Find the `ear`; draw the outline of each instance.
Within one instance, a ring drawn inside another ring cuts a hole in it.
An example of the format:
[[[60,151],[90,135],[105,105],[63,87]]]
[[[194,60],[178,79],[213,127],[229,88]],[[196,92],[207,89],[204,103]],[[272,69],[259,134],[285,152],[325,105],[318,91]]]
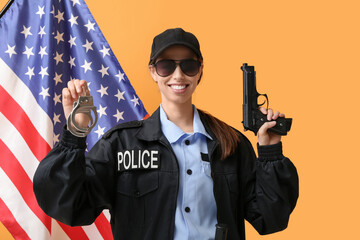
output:
[[[197,84],[197,86],[200,82],[203,74],[203,70],[204,66],[205,65],[201,64],[199,72],[200,74]]]
[[[150,65],[148,65],[149,71],[154,81],[157,83],[156,77],[157,75],[156,74],[156,70],[154,66]]]

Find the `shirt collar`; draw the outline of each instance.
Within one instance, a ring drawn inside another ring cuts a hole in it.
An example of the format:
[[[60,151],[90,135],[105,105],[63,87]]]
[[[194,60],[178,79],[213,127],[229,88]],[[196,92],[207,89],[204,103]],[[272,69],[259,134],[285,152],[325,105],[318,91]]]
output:
[[[165,136],[171,144],[174,143],[185,134],[188,134],[182,130],[175,124],[169,120],[168,119],[166,114],[162,107],[162,105],[160,105],[160,117],[161,127],[163,132]],[[194,118],[193,123],[194,134],[197,133],[201,134],[207,137],[212,140],[210,136],[206,131],[203,124],[200,119],[199,114],[195,106],[193,105],[194,114]]]

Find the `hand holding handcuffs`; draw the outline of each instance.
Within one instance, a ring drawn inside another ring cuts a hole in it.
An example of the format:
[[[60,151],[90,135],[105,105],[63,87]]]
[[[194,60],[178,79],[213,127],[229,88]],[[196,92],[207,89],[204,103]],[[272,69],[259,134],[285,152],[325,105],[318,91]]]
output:
[[[73,103],[73,109],[69,116],[67,120],[67,129],[74,135],[78,137],[84,137],[88,135],[97,122],[98,118],[96,108],[93,103],[93,97],[91,96],[86,96],[86,92],[84,86],[83,87],[83,96],[79,96],[79,97],[77,101]],[[75,119],[75,115],[79,113],[83,113],[87,115],[89,117],[90,121],[90,126],[86,128],[81,127],[76,123]],[[95,119],[95,121],[92,116],[91,111],[94,113]]]

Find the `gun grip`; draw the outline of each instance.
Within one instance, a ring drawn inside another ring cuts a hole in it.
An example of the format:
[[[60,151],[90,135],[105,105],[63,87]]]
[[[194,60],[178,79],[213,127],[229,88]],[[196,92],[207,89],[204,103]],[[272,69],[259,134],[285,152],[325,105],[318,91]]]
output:
[[[292,118],[289,118],[279,117],[274,121],[276,121],[276,125],[268,130],[269,131],[279,135],[285,136],[290,129],[292,124]],[[254,115],[255,121],[255,127],[257,130],[265,123],[270,121],[268,120],[267,119],[267,115],[264,114],[259,110],[255,112],[255,117]]]

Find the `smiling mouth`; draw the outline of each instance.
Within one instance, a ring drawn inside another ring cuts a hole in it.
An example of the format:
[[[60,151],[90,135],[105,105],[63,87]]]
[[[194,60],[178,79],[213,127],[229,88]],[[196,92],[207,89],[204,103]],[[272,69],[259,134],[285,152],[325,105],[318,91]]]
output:
[[[169,85],[172,89],[177,90],[182,90],[188,87],[190,85],[184,85],[186,84],[182,85]]]

